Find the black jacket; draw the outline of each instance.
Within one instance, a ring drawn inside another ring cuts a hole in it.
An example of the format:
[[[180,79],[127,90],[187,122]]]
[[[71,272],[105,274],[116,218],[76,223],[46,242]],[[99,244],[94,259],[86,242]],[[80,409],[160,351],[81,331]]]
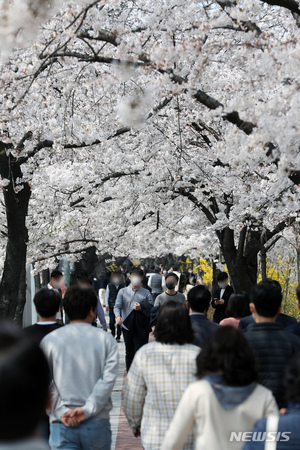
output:
[[[220,326],[216,323],[212,322],[203,314],[194,314],[190,315],[191,324],[194,332],[194,337],[193,344],[198,346],[202,348],[202,347],[204,343],[211,333],[219,327]]]
[[[221,290],[220,288],[215,291],[211,304],[214,309],[215,307],[215,311],[213,317],[213,321],[217,323],[218,323],[225,318],[226,318],[226,310],[228,302],[230,297],[234,292],[233,288],[229,285],[228,285],[225,290],[223,296],[224,304],[220,305],[216,305],[214,299],[220,299]]]
[[[123,323],[127,327],[129,331],[137,336],[142,337],[149,334],[152,330],[150,323],[150,312],[153,306],[146,301],[141,301],[140,303],[141,307],[141,311],[132,310],[131,312],[126,318]]]
[[[249,325],[245,333],[246,338],[248,339],[249,343],[253,350],[256,357],[260,383],[272,391],[278,404],[279,408],[285,407],[286,403],[284,398],[283,377],[285,366],[293,355],[300,350],[300,338],[292,334],[285,332],[280,324],[273,322],[265,322],[263,323],[256,323]]]
[[[290,327],[291,325],[295,325],[297,324],[297,320],[293,317],[289,316],[285,314],[282,313],[278,315],[276,319],[276,323],[280,324],[283,328]],[[244,318],[242,318],[239,324],[238,328],[242,330],[243,331],[245,331],[247,327],[255,322],[254,318],[253,318],[252,314]]]
[[[112,283],[110,283],[108,284],[109,292],[108,303],[110,308],[114,308],[116,299],[119,292],[122,288],[125,288],[125,284],[123,283],[121,283],[118,287]]]

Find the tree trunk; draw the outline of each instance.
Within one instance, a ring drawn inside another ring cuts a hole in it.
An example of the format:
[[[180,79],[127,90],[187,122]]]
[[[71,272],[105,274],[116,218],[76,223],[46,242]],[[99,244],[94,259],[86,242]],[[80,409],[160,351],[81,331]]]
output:
[[[261,269],[262,281],[266,281],[267,279],[267,252],[263,245],[260,251]]]
[[[235,244],[234,231],[226,227],[223,231],[218,232],[218,236],[224,258],[226,263],[233,287],[236,292],[246,291],[249,295],[253,287],[257,282],[257,275],[258,271],[257,256],[260,248],[259,244],[260,242],[257,232],[249,232],[246,237],[246,230],[242,230],[239,239],[238,249]]]
[[[7,239],[6,254],[3,273],[0,288],[0,319],[13,319],[15,323],[22,324],[22,319],[23,311],[26,299],[26,261],[28,234],[26,226],[26,220],[31,190],[28,183],[19,183],[16,190],[16,185],[17,179],[22,179],[23,177],[20,166],[11,154],[7,155],[5,150],[1,147],[0,162],[0,173],[1,177],[9,180],[9,184],[3,190],[7,222]]]

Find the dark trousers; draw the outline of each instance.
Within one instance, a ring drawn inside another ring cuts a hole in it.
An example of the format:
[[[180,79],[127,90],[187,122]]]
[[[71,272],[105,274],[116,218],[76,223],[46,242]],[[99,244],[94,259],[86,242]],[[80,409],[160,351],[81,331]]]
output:
[[[115,323],[116,321],[113,307],[110,307],[109,312],[109,327],[111,331],[112,336],[115,337]],[[121,326],[119,325],[117,325],[117,339],[119,340],[121,336]]]
[[[135,334],[123,328],[122,330],[125,343],[126,356],[125,357],[126,361],[126,365],[127,373],[129,370],[135,354],[142,346],[148,343],[149,337],[149,332],[141,331],[141,333],[137,334]]]

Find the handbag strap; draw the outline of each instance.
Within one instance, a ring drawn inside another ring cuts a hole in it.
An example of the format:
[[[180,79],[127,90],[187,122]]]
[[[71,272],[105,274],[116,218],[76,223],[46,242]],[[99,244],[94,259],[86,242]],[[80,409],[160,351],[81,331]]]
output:
[[[266,430],[266,438],[264,450],[276,450],[277,446],[277,441],[275,436],[275,441],[267,440],[269,431],[270,432],[275,433],[277,433],[278,429],[279,416],[277,415],[271,415],[267,417]]]

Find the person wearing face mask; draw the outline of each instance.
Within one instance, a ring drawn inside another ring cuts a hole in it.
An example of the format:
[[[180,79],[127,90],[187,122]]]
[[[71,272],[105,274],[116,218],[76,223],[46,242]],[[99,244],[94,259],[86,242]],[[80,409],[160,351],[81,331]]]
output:
[[[170,300],[184,304],[185,302],[185,298],[184,294],[180,293],[181,292],[176,291],[176,286],[178,285],[179,277],[174,273],[170,272],[165,276],[166,288],[167,288],[165,292],[161,294],[156,297],[154,306],[160,306]]]
[[[130,272],[130,285],[125,288],[121,289],[118,293],[114,308],[114,313],[116,317],[117,325],[122,325],[123,336],[125,343],[125,355],[127,372],[128,372],[136,352],[144,345],[148,342],[149,336],[151,329],[149,324],[150,320],[150,311],[153,306],[153,299],[150,291],[141,286],[144,274],[142,270],[137,267],[133,267]]]
[[[213,317],[213,322],[218,323],[222,320],[226,318],[226,310],[228,303],[230,297],[234,292],[233,288],[228,284],[228,274],[225,272],[220,272],[217,277],[217,280],[219,288],[215,292],[212,301],[211,305],[215,310]]]
[[[106,309],[109,313],[109,325],[111,332],[112,336],[115,337],[115,326],[116,320],[114,312],[114,308],[116,300],[118,294],[121,289],[125,288],[125,283],[122,282],[122,274],[120,271],[116,271],[111,274],[110,282],[106,288],[105,301]],[[117,342],[120,342],[121,332],[121,326],[117,324],[117,334],[116,338]]]
[[[61,296],[61,289],[63,282],[63,275],[61,271],[57,270],[53,270],[50,277],[50,281],[47,285],[47,289],[54,290]],[[63,324],[63,317],[62,306],[60,306],[60,308],[56,315],[56,319],[57,323],[62,324]]]

